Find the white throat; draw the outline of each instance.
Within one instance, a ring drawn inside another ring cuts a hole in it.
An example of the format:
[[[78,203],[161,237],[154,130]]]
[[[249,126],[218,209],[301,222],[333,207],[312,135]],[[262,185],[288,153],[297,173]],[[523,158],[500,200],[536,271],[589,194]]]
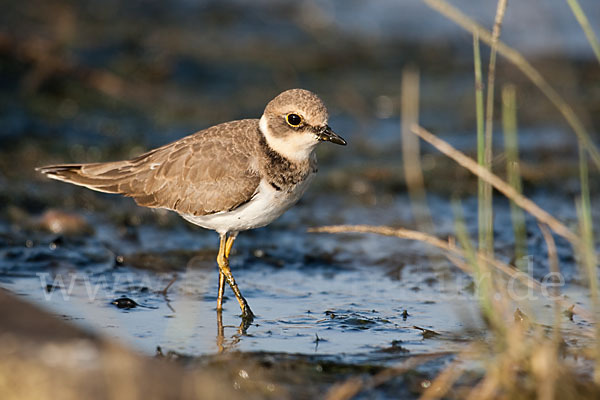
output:
[[[299,134],[287,136],[282,138],[276,137],[272,135],[267,124],[267,120],[263,114],[259,123],[259,128],[263,134],[268,144],[272,149],[286,158],[296,162],[307,160],[311,155],[315,147],[318,143],[318,140],[315,135],[307,134]]]

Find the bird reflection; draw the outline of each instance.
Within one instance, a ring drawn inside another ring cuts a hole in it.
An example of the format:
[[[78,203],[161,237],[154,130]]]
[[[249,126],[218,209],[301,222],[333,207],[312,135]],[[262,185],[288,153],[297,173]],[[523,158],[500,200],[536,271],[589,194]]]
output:
[[[222,310],[216,310],[217,316],[217,344],[218,352],[222,353],[228,350],[235,348],[240,341],[242,336],[246,335],[247,330],[251,324],[246,319],[242,318],[242,322],[240,324],[236,329],[236,333],[226,340],[224,330],[225,326],[223,322]],[[234,328],[235,326],[231,325],[227,328]]]

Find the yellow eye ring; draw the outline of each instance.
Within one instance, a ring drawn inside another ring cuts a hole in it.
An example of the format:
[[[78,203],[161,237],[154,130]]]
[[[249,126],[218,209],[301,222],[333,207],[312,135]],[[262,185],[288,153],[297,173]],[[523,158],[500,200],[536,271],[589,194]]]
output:
[[[302,117],[299,115],[295,113],[290,113],[288,114],[287,114],[285,119],[288,124],[292,127],[296,128],[302,125],[303,121]]]

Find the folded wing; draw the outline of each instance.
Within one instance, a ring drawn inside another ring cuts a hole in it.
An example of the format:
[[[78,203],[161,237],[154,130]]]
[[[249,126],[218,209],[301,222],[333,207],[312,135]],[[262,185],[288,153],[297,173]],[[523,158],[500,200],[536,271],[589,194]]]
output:
[[[140,205],[149,207],[170,209],[182,214],[195,215],[206,215],[234,209],[247,202],[252,198],[260,182],[260,177],[254,168],[248,143],[235,133],[244,130],[239,124],[250,121],[237,121],[239,122],[216,126],[156,149],[130,160],[103,163],[54,165],[38,168],[39,171],[51,178],[89,188],[101,192],[121,194],[133,198]]]

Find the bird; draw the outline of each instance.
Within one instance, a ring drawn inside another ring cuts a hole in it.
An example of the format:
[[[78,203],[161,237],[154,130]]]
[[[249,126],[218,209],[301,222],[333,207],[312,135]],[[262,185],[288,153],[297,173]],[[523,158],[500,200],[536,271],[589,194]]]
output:
[[[255,316],[235,281],[229,265],[229,257],[235,240],[240,232],[268,225],[296,203],[304,193],[317,172],[316,145],[323,141],[346,146],[346,141],[328,126],[328,110],[319,96],[305,89],[290,89],[279,94],[267,104],[260,119],[245,119],[222,123],[197,132],[128,160],[79,164],[59,164],[35,168],[49,178],[85,187],[100,192],[119,194],[133,198],[138,205],[174,211],[190,223],[217,232],[220,240],[217,261],[219,272],[217,311],[222,313],[225,283],[229,285],[240,305],[242,321],[252,322]]]

